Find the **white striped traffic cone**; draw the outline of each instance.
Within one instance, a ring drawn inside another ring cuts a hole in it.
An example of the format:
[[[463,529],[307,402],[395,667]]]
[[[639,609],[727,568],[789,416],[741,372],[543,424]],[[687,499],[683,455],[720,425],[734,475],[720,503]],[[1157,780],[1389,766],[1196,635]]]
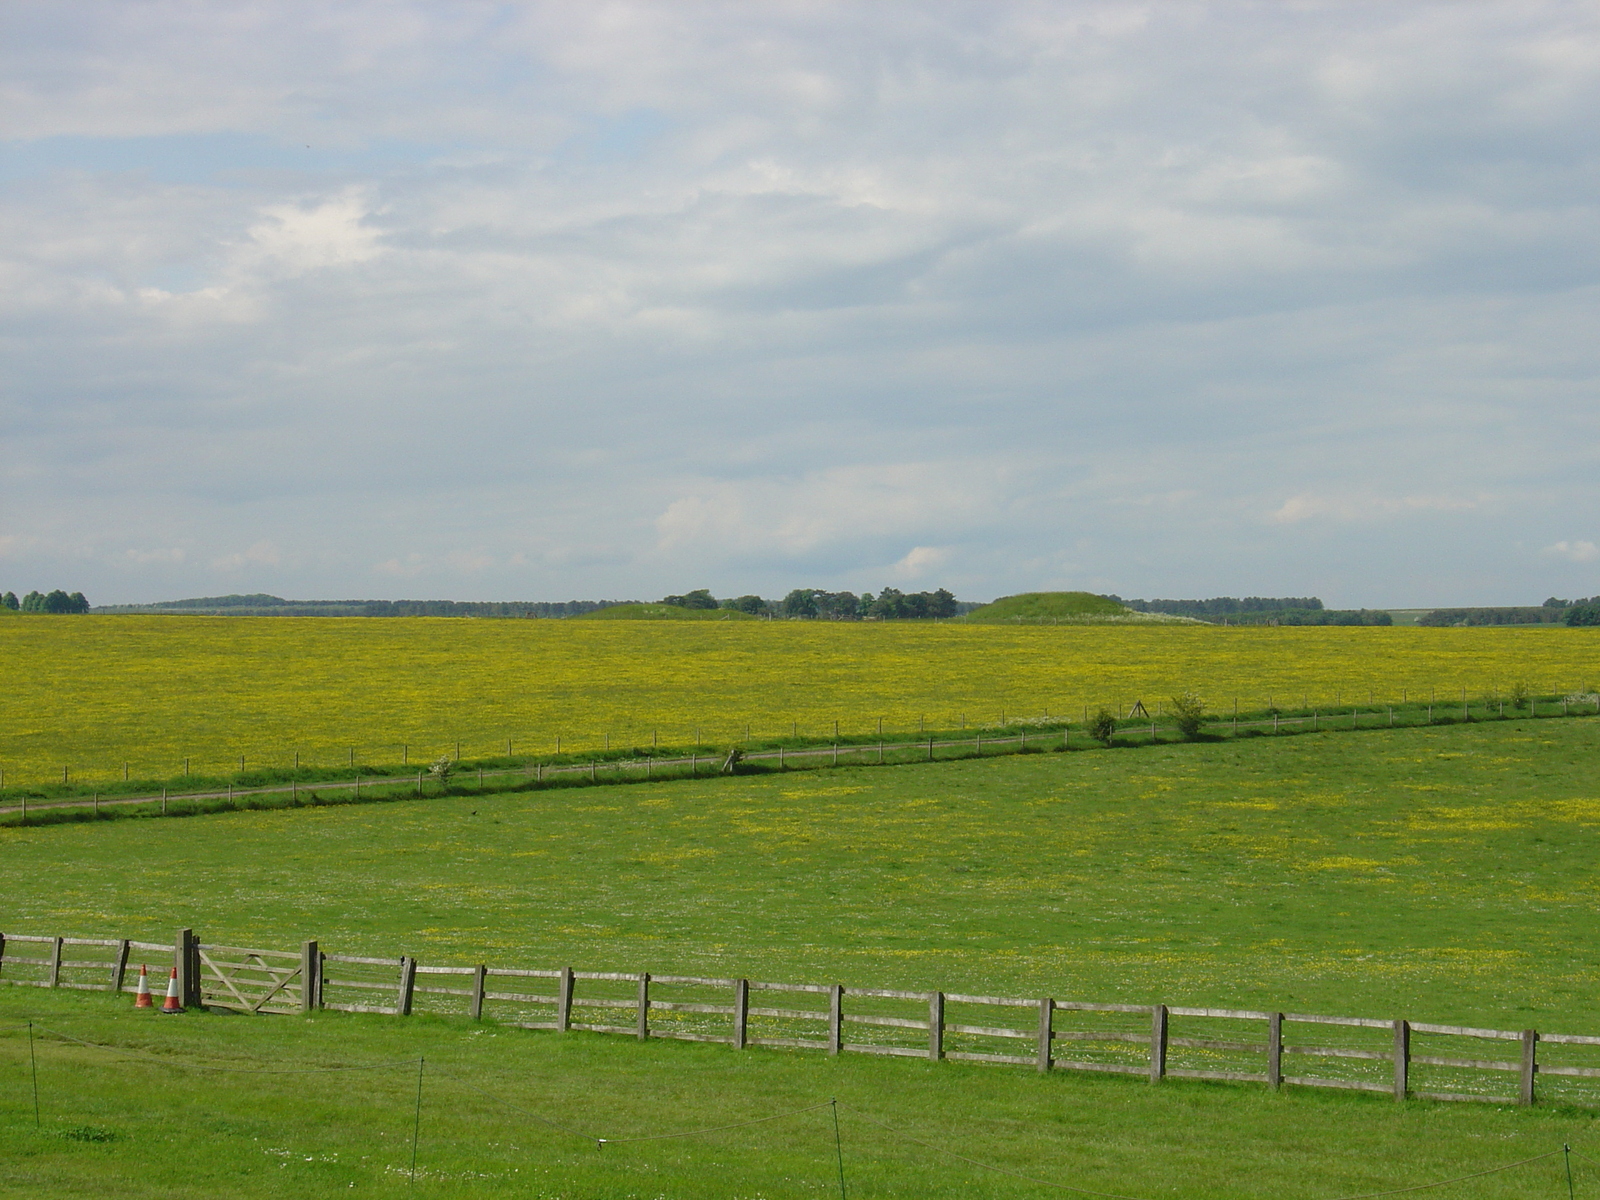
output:
[[[135,1008],[153,1008],[153,1002],[150,991],[146,965],[141,965],[136,993]]]
[[[177,969],[172,967],[167,990],[162,1009],[162,1013],[180,1013],[184,1011],[180,998],[178,976]]]

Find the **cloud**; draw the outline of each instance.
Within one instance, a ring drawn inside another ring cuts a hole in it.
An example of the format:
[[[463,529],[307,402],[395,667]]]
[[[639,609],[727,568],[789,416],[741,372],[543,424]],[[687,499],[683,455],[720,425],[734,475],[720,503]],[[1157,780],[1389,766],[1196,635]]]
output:
[[[253,544],[246,550],[223,555],[212,559],[210,565],[214,570],[226,572],[236,572],[247,567],[277,567],[283,564],[283,556],[276,545],[270,541],[264,540]]]
[[[1600,550],[1595,543],[1585,540],[1561,540],[1545,548],[1540,552],[1547,556],[1561,558],[1574,563],[1585,563],[1594,561],[1600,557]]]
[[[0,488],[7,569],[74,573],[96,598],[155,598],[205,589],[214,570],[239,571],[283,594],[351,595],[377,584],[507,597],[656,595],[705,582],[733,592],[921,580],[985,594],[1031,590],[1070,573],[1124,594],[1321,594],[1367,604],[1498,598],[1525,586],[1524,531],[1600,503],[1599,349],[1600,209],[1591,184],[1600,91],[1600,15],[1553,1],[1256,7],[1008,0],[977,6],[659,4],[444,6],[404,0],[383,6],[101,6],[87,23],[69,6],[22,6],[0,40],[0,101],[8,115],[0,197]],[[182,556],[137,562],[106,546],[184,546]],[[237,546],[294,547],[270,563]]]

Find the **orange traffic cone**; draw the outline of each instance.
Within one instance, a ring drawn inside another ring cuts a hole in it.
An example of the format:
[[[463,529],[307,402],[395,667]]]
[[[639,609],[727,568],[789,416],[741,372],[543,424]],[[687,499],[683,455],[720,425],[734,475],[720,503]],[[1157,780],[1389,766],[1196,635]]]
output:
[[[180,1013],[184,1011],[180,1000],[179,991],[178,975],[176,967],[172,967],[167,991],[162,1008],[162,1013]]]
[[[136,993],[135,1008],[153,1008],[153,1002],[150,991],[146,965],[141,965]]]

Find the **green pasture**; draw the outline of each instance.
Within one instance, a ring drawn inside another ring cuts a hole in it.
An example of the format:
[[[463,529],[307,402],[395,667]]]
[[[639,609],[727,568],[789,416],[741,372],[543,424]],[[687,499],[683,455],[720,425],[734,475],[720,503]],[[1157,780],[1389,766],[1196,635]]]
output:
[[[545,1200],[780,1200],[838,1196],[841,1156],[848,1197],[1038,1197],[1067,1194],[1045,1183],[1154,1200],[1327,1200],[1465,1176],[1545,1154],[1550,1158],[1432,1192],[1456,1200],[1567,1196],[1562,1144],[1574,1146],[1574,1195],[1600,1196],[1595,1114],[1571,1109],[1406,1103],[1346,1094],[1058,1074],[727,1047],[529,1032],[456,1019],[340,1015],[266,1018],[193,1014],[172,1018],[131,1011],[125,999],[17,988],[0,994],[0,1193],[44,1200],[86,1197],[533,1197]],[[33,1019],[39,1096],[36,1125],[28,1037],[15,1023]],[[628,1141],[709,1128],[697,1137]],[[840,1102],[837,1144],[829,1100]],[[424,1059],[419,1122],[417,1059]]]
[[[174,927],[193,926],[207,942],[290,948],[313,936],[330,952],[416,956],[423,962],[692,974],[1143,1003],[1208,1004],[1600,1033],[1600,950],[1594,941],[1600,813],[1595,777],[1600,721],[1577,719],[1351,732],[575,789],[169,819],[0,828],[4,932],[170,939]]]

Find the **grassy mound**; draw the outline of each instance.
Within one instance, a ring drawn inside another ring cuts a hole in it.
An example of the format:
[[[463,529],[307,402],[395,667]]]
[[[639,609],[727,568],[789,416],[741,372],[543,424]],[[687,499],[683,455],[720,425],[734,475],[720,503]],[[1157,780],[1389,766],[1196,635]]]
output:
[[[750,621],[759,619],[751,614],[729,609],[689,609],[673,605],[650,603],[635,603],[612,606],[568,619],[577,620],[728,621]]]
[[[1069,618],[1079,618],[1087,616],[1122,616],[1130,611],[1124,605],[1100,595],[1079,591],[1027,593],[1001,598],[968,614],[968,621]]]

